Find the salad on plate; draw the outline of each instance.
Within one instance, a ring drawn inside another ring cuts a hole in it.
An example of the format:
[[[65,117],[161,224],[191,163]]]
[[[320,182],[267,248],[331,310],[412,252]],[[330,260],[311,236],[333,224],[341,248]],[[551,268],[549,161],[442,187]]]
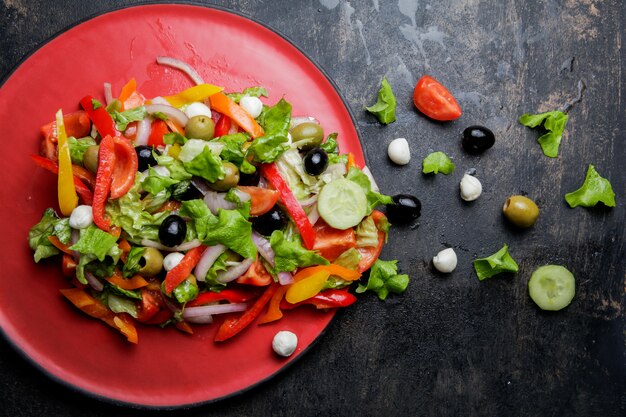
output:
[[[183,70],[197,85],[173,95],[145,98],[132,78],[114,99],[110,84],[104,84],[104,101],[88,95],[79,100],[81,110],[65,114],[59,109],[54,121],[43,126],[39,154],[30,156],[37,165],[58,175],[58,209],[46,208],[40,221],[31,228],[28,238],[36,262],[53,257],[60,258],[62,272],[69,285],[59,291],[80,310],[121,332],[132,343],[138,343],[137,325],[172,326],[191,334],[194,326],[220,320],[214,341],[226,341],[254,323],[261,325],[281,319],[288,310],[308,305],[323,311],[348,306],[356,301],[355,293],[371,290],[384,300],[390,292],[402,293],[408,285],[408,276],[397,273],[396,261],[378,260],[390,226],[386,216],[376,207],[394,203],[391,197],[381,194],[367,167],[359,167],[351,154],[340,154],[336,133],[327,133],[313,115],[293,116],[291,104],[284,98],[270,105],[260,100],[269,96],[263,87],[251,87],[236,93],[225,93],[223,88],[206,83],[188,64],[169,57],[157,57],[158,63]],[[372,269],[366,284],[362,273]]]

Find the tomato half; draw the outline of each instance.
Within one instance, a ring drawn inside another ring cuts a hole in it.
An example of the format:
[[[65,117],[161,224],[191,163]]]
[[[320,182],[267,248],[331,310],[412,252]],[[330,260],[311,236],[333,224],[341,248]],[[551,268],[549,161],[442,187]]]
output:
[[[461,108],[451,93],[441,84],[435,79],[425,74],[417,83],[414,90],[413,99],[415,106],[425,115],[435,120],[442,121],[447,121],[454,120],[460,117],[462,113]]]
[[[315,242],[313,249],[319,251],[322,256],[331,262],[348,249],[356,247],[356,235],[353,229],[341,230],[333,228],[320,219],[315,225],[314,229],[316,233]]]
[[[141,292],[142,299],[138,301],[137,310],[137,320],[141,322],[146,322],[155,316],[161,309],[161,295],[156,291],[143,288],[142,287]]]
[[[239,186],[238,189],[250,195],[251,199],[250,215],[255,216],[259,216],[269,211],[277,202],[280,195],[279,191],[253,186]]]
[[[361,255],[361,259],[358,265],[359,272],[364,272],[368,270],[374,263],[379,257],[385,242],[385,232],[378,231],[378,245],[374,247],[361,247],[357,249]],[[374,210],[371,215],[375,223],[378,225],[378,222],[386,216],[380,211]]]
[[[258,257],[257,257],[256,261],[252,264],[246,272],[236,280],[237,283],[258,286],[265,286],[269,285],[274,282],[272,277],[267,271],[262,263]]]

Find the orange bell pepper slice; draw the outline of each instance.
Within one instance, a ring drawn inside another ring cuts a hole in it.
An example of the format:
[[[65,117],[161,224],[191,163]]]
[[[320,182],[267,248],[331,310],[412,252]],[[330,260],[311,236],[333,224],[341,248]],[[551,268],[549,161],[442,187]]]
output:
[[[122,87],[118,100],[123,104],[131,95],[132,93],[136,91],[136,81],[134,77],[133,77]]]
[[[258,323],[261,324],[269,323],[281,319],[283,316],[280,306],[281,302],[285,295],[289,287],[290,286],[280,286],[273,295],[269,302],[267,311],[265,315],[259,319]]]
[[[58,237],[54,235],[50,235],[52,236],[48,236],[48,239],[52,245],[66,254],[71,255],[73,255],[73,250],[69,249],[69,245],[62,243]]]
[[[249,133],[253,139],[264,135],[264,129],[258,124],[254,118],[233,100],[221,92],[213,94],[209,97],[210,103],[210,107],[220,113],[228,117],[245,131]]]
[[[108,282],[121,288],[125,290],[133,290],[147,286],[148,282],[140,275],[134,275],[131,279],[126,279],[122,277],[117,269],[114,274],[110,277],[106,278]]]

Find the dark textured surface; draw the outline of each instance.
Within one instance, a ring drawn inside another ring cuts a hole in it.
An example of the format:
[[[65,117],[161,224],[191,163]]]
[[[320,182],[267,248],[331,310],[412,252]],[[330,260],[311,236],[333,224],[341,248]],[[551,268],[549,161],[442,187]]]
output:
[[[339,314],[318,345],[293,366],[269,382],[233,399],[173,414],[195,416],[340,416],[361,415],[620,416],[626,413],[625,295],[626,271],[624,260],[626,179],[623,168],[626,157],[626,117],[623,36],[626,7],[621,0],[514,0],[287,1],[226,1],[219,4],[255,17],[284,34],[329,72],[356,116],[366,155],[382,190],[389,194],[409,191],[423,199],[421,223],[416,229],[395,228],[382,257],[400,259],[400,268],[412,277],[406,294],[381,302],[373,296],[362,296],[358,304]],[[0,344],[0,416],[130,416],[155,414],[102,403],[58,385],[28,363],[3,340]],[[0,13],[0,77],[5,78],[13,68],[52,35],[86,18],[137,1],[3,0]],[[577,294],[571,306],[558,313],[542,313],[527,296],[527,280],[537,266],[548,263],[566,264],[577,278]],[[582,102],[572,109],[558,160],[543,157],[534,132],[515,122],[520,113],[557,109],[576,97],[579,79],[588,85]],[[416,113],[411,102],[413,84],[426,72],[445,82],[465,110],[462,118],[452,123],[436,124]],[[611,181],[617,196],[617,208],[569,209],[562,196],[580,186],[589,162]],[[522,233],[505,225],[499,211],[508,194],[528,194],[543,210],[536,227]],[[494,252],[506,242],[520,266],[520,273],[479,282],[472,271],[471,260]],[[381,77],[388,77],[398,100],[398,121],[384,128],[361,109],[374,101]],[[497,134],[497,145],[482,156],[468,156],[460,148],[460,133],[468,124],[487,124]],[[449,176],[423,177],[420,160],[431,150],[444,150],[456,162],[456,171]],[[475,167],[484,187],[484,195],[472,204],[461,202],[457,185],[464,171]],[[429,259],[446,245],[456,248],[460,266],[449,277],[433,273]],[[409,139],[413,160],[405,167],[392,166],[386,156],[386,145],[396,136]]]

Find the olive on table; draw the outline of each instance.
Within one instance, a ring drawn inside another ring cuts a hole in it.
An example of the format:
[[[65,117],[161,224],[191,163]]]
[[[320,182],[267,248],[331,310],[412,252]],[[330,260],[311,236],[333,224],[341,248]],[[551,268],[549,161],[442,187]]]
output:
[[[239,170],[236,165],[230,162],[227,161],[223,162],[224,174],[224,179],[220,180],[210,183],[210,187],[218,191],[226,191],[234,187],[239,183],[240,175]]]
[[[466,128],[463,132],[462,145],[465,151],[469,153],[480,153],[485,151],[493,146],[495,142],[495,136],[493,132],[486,127],[478,125],[473,125]]]
[[[160,155],[158,150],[155,149],[151,146],[144,145],[140,145],[135,147],[135,151],[137,155],[138,159],[138,171],[143,171],[147,170],[151,166],[157,165],[157,162],[153,155],[153,151]]]
[[[146,247],[139,262],[141,267],[138,272],[141,276],[148,277],[152,277],[158,274],[162,270],[163,266],[163,256],[159,250],[155,248],[150,247]]]
[[[387,206],[387,215],[392,224],[407,224],[417,219],[421,213],[421,202],[417,197],[406,194],[399,194],[392,197],[394,203]]]
[[[208,140],[212,139],[214,135],[215,124],[211,118],[205,115],[198,115],[189,119],[185,127],[185,135],[189,138]]]
[[[323,141],[324,137],[324,133],[322,128],[319,124],[312,122],[304,122],[293,128],[290,132],[292,138],[292,142],[301,150],[308,150],[320,145]]]
[[[514,195],[507,199],[503,207],[503,213],[507,219],[518,227],[527,228],[534,225],[539,215],[539,209],[533,200],[520,195]]]
[[[287,223],[287,217],[278,205],[274,205],[274,207],[264,214],[260,216],[251,218],[252,225],[255,230],[262,235],[266,236],[270,236],[273,231],[283,229]]]
[[[315,176],[319,175],[325,171],[328,166],[329,159],[327,153],[322,148],[316,147],[307,152],[303,159],[305,171],[310,175]]]
[[[173,247],[182,243],[186,237],[187,227],[185,221],[180,216],[172,214],[168,216],[162,223],[159,228],[159,239],[162,244],[169,247]]]
[[[253,173],[249,174],[248,174],[241,172],[238,174],[240,175],[239,182],[238,184],[244,186],[258,186],[260,179],[260,174],[259,169],[256,169]]]
[[[93,173],[97,173],[98,164],[98,160],[99,146],[97,145],[90,145],[86,150],[83,156],[83,166],[87,169]]]

